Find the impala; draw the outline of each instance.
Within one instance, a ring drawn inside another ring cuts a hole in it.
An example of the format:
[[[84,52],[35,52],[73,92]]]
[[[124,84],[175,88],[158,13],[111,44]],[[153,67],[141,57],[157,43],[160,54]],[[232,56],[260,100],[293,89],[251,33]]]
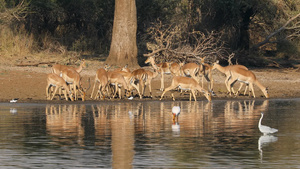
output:
[[[242,65],[232,65],[226,66],[224,67],[219,64],[219,61],[217,61],[213,63],[212,70],[216,69],[225,74],[226,78],[225,81],[225,85],[230,95],[231,95],[231,89],[230,91],[228,81],[232,78],[231,71],[232,70],[236,68],[238,68],[248,70],[248,68]],[[242,88],[243,84],[242,82],[239,89],[237,92],[238,93],[241,88]],[[234,90],[232,88],[232,90],[234,94]],[[246,93],[246,90],[245,91]]]
[[[120,71],[116,70],[118,71],[113,71],[113,72],[121,74],[124,78],[127,84],[128,84],[128,88],[131,92],[132,88],[135,88],[137,91],[140,98],[141,100],[142,98],[142,94],[141,96],[140,91],[138,87],[135,83],[137,80],[135,76],[130,72]]]
[[[244,83],[249,84],[249,97],[251,94],[251,90],[254,98],[255,98],[255,95],[253,85],[254,84],[258,86],[265,96],[267,98],[269,98],[268,89],[261,84],[257,79],[255,75],[252,71],[246,70],[242,68],[237,67],[235,68],[234,68],[230,71],[231,75],[231,77],[228,82],[229,86],[228,85],[228,90],[232,91],[232,88],[236,81],[239,81]]]
[[[147,77],[148,77],[146,83],[146,85],[150,86],[149,87],[150,97],[152,98],[153,97],[152,94],[152,89],[151,85],[152,79],[156,78],[158,74],[158,71],[154,69],[154,72],[147,70],[146,69]]]
[[[65,99],[68,100],[68,98],[67,91],[69,94],[69,99],[70,97],[71,101],[74,101],[74,99],[71,92],[69,87],[63,78],[56,74],[52,73],[51,73],[47,75],[47,79],[46,94],[48,100],[53,100],[54,97],[58,89],[59,88],[63,88],[65,89],[64,92]],[[55,89],[51,98],[50,99],[50,94],[49,89],[53,86],[55,86]]]
[[[137,80],[138,86],[137,86],[139,89],[139,84],[141,84],[142,91],[141,93],[143,98],[144,95],[146,84],[148,76],[147,72],[144,69],[140,68],[135,70],[132,73],[132,74],[135,78]]]
[[[173,76],[181,76],[181,67],[183,64],[184,63],[180,63],[172,62],[174,63],[169,63],[169,67],[170,71]]]
[[[177,65],[179,64],[171,64],[167,62],[165,62],[157,64],[156,65],[155,60],[153,56],[149,56],[145,62],[146,64],[150,63],[155,70],[161,73],[161,86],[160,90],[163,91],[164,89],[164,74],[171,74],[173,72],[174,74],[180,72],[179,69],[180,71],[180,66]]]
[[[174,89],[178,87],[183,90],[189,90],[191,91],[190,96],[190,102],[191,100],[191,93],[193,96],[195,101],[197,101],[196,98],[195,93],[196,91],[203,92],[204,94],[204,95],[208,101],[211,101],[211,97],[210,93],[201,87],[196,80],[192,78],[179,76],[175,76],[172,80],[171,86],[165,89],[165,90],[162,94],[160,100],[161,100],[166,92],[170,90]],[[172,97],[175,102],[175,98],[172,92]]]
[[[188,63],[184,64],[181,68],[181,74],[187,76],[189,76],[196,80],[198,82],[199,82],[199,78],[196,76],[199,76],[203,69],[203,66],[201,65],[199,65],[195,63]]]
[[[62,76],[61,74],[64,69],[72,69],[79,73],[83,70],[82,69],[86,67],[85,60],[83,59],[79,67],[76,68],[69,66],[58,64],[53,65],[52,68],[52,73],[54,73],[60,76]]]
[[[119,96],[120,100],[122,98],[121,93],[121,88],[122,86],[125,90],[125,95],[128,97],[130,95],[130,91],[127,83],[124,77],[124,76],[119,73],[112,71],[108,71],[110,72],[107,72],[109,83],[114,86],[115,86],[114,94],[113,95],[113,99],[118,91]]]
[[[142,69],[145,71],[138,71],[137,72],[138,68],[135,73],[134,72],[136,78],[144,79],[141,81],[145,81],[144,85],[146,86],[147,84],[149,87],[150,96],[152,99],[152,90],[151,83],[152,79],[154,79],[158,74],[158,70],[157,72],[155,68],[154,71],[155,72],[152,72],[148,70]],[[130,70],[126,64],[121,70],[126,72],[130,72]],[[142,86],[142,88],[142,95],[144,95],[145,87],[144,90]],[[137,74],[141,74],[139,75],[137,77]],[[146,76],[145,74],[146,72]],[[146,77],[148,78],[145,78]]]
[[[95,99],[96,99],[99,93],[100,97],[99,95],[100,99],[104,99],[105,98],[104,91],[106,91],[106,95],[108,95],[108,78],[107,71],[103,68],[99,68],[101,69],[98,69],[96,73],[94,85],[92,91],[91,98],[92,98],[96,84],[98,81],[99,83],[98,92],[96,92]]]
[[[204,77],[208,83],[208,89],[214,96],[215,94],[213,90],[213,81],[214,83],[212,75],[213,66],[209,65],[211,64],[204,63],[205,57],[201,59],[201,64],[203,67],[203,69],[201,73],[202,73],[202,86],[203,88]]]
[[[74,90],[75,100],[79,99],[78,98],[77,94],[77,90],[79,90],[80,93],[82,98],[82,101],[85,101],[85,97],[86,93],[82,87],[80,82],[81,80],[79,73],[73,69],[63,69],[61,74],[63,79],[69,84],[70,84],[71,88]]]

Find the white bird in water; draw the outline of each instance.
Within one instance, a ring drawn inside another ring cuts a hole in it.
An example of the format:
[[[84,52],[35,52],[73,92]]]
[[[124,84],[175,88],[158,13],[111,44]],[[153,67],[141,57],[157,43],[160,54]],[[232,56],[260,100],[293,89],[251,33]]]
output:
[[[263,133],[265,135],[275,133],[278,131],[277,129],[269,127],[269,126],[262,125],[261,122],[263,118],[264,113],[262,111],[261,116],[261,117],[259,121],[258,127],[261,133]]]
[[[177,117],[177,121],[178,121],[178,117],[180,113],[181,110],[179,106],[175,106],[172,108],[173,120],[174,122],[176,117]]]

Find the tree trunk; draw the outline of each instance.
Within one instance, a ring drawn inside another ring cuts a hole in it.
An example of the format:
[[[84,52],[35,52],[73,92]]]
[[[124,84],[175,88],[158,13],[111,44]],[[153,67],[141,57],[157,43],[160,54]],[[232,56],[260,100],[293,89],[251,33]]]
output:
[[[127,64],[132,67],[134,66],[138,66],[137,57],[137,46],[136,42],[137,22],[136,7],[135,0],[115,0],[115,7],[114,20],[112,36],[112,40],[109,55],[106,61],[107,64],[117,66],[123,66]]]
[[[246,11],[241,13],[242,19],[242,21],[240,27],[240,36],[238,44],[238,49],[247,50],[249,49],[250,42],[249,27],[251,20],[251,18],[254,14],[254,12],[252,8],[248,8]]]

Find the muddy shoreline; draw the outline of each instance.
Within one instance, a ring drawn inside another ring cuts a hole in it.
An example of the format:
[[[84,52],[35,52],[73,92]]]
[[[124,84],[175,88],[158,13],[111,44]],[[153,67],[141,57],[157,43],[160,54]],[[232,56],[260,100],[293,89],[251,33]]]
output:
[[[51,67],[23,67],[3,66],[0,66],[0,102],[8,102],[14,98],[19,98],[18,102],[23,103],[54,103],[52,104],[71,103],[64,100],[57,100],[58,97],[51,101],[46,100],[46,75],[51,72]],[[265,86],[269,88],[270,99],[300,98],[300,71],[297,69],[249,69],[254,72],[258,80]],[[251,98],[247,96],[243,96],[231,97],[226,95],[227,91],[224,84],[225,76],[217,70],[213,70],[214,86],[214,90],[218,97],[212,97],[212,100],[242,100],[265,99],[262,93],[257,86],[254,87],[257,98]],[[125,98],[121,100],[117,99],[108,100],[107,98],[104,102],[143,101],[152,101],[157,100],[158,102],[162,92],[159,91],[160,85],[160,74],[152,82],[152,88],[153,98],[144,98],[141,100],[136,96],[132,101]],[[89,78],[91,82],[91,86],[93,86],[96,71],[99,66],[89,66],[80,73],[82,77],[83,85],[87,87]],[[189,93],[187,92],[180,96],[180,93],[175,91],[174,94],[177,101],[189,101]],[[170,85],[172,77],[171,75],[165,75],[165,88]],[[103,102],[103,101],[90,99],[91,89],[87,93],[87,103],[99,102]],[[172,101],[171,92],[167,92],[162,101]],[[197,95],[197,101],[207,101],[203,95]],[[145,93],[145,96],[149,96],[149,91],[147,86]],[[239,84],[235,84],[235,89],[239,88]],[[79,100],[72,103],[80,103],[83,102]],[[151,70],[151,67],[142,67],[146,69]],[[204,87],[206,87],[206,83],[204,82]]]

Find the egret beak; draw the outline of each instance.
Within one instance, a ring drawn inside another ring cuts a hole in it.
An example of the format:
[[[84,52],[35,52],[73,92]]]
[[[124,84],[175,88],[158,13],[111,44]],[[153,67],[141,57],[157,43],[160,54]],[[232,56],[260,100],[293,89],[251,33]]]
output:
[[[175,121],[176,115],[177,114],[173,113],[173,121]]]

